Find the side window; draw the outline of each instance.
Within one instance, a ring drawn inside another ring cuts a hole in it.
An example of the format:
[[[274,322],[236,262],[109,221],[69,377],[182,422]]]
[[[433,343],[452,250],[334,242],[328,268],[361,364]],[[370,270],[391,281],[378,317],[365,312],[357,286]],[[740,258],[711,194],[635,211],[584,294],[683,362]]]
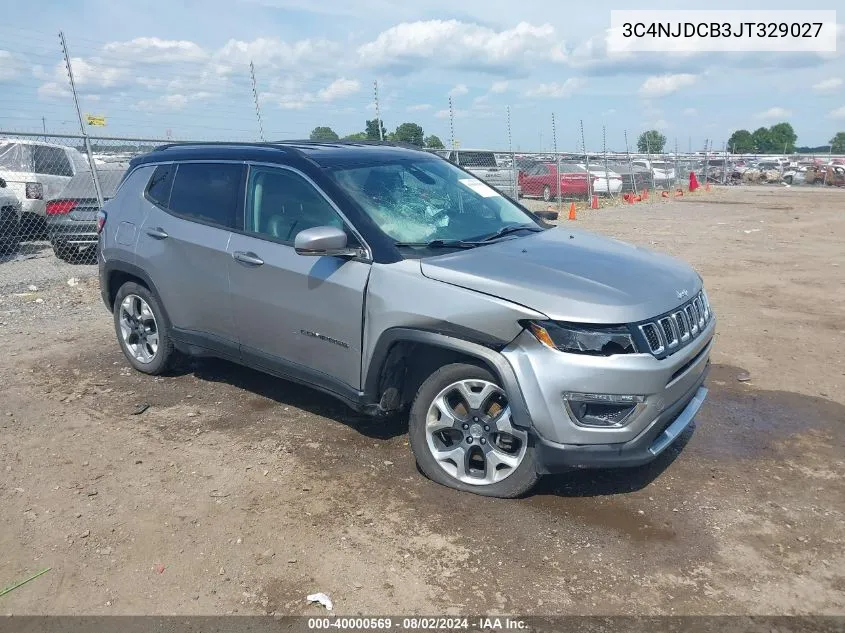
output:
[[[236,164],[212,163],[181,163],[177,166],[171,190],[168,207],[174,213],[187,218],[231,228],[238,228],[237,220],[242,177],[244,166]]]
[[[284,169],[257,167],[251,167],[247,187],[247,202],[245,224],[245,231],[285,242],[292,242],[299,231],[320,226],[332,226],[345,229],[343,221],[330,204],[309,182],[294,172]],[[350,244],[355,241],[354,237],[348,232]]]
[[[73,177],[74,173],[68,157],[64,149],[37,145],[32,145],[33,171],[38,174]]]
[[[152,202],[164,208],[168,207],[173,178],[173,174],[175,170],[175,165],[161,165],[156,168],[148,184],[146,194],[147,198]]]

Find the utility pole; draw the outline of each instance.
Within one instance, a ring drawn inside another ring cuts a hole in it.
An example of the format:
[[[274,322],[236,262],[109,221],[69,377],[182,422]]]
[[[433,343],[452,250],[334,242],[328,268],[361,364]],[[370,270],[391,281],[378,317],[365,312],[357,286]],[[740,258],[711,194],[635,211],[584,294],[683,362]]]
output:
[[[47,129],[46,126],[46,119],[43,115],[41,118],[42,120],[42,124],[43,132],[45,136],[45,142],[46,140]]]
[[[260,109],[259,100],[257,92],[255,75],[253,63],[251,59],[250,64],[250,69],[252,88],[257,119],[259,128],[260,140],[265,143],[262,119]]]
[[[591,199],[593,194],[592,177],[590,170],[589,157],[586,147],[583,123],[583,120],[580,120],[580,128],[582,147],[584,152],[585,160],[585,166],[587,171],[588,187],[588,198]]]
[[[378,85],[377,80],[374,80],[374,99],[376,115],[376,119],[378,130],[379,137],[380,141],[384,141],[384,137],[382,127],[382,122],[380,116],[380,109],[378,91]]]
[[[450,138],[452,149],[456,149],[455,141],[454,122],[454,115],[453,104],[451,94],[448,100],[449,106],[450,128]]]
[[[98,203],[98,208],[102,209],[103,203],[103,197],[95,164],[89,138],[87,134],[80,108],[73,75],[71,61],[63,31],[59,35],[73,98],[83,139],[86,152],[91,170],[92,178]]]
[[[631,154],[630,154],[627,134],[627,130],[624,130],[625,149],[628,160],[629,168],[631,175],[631,191],[632,193],[636,191],[636,181]]]
[[[513,153],[512,144],[511,121],[510,106],[507,106],[506,110],[507,114],[507,127],[508,143],[509,151],[511,154]]]

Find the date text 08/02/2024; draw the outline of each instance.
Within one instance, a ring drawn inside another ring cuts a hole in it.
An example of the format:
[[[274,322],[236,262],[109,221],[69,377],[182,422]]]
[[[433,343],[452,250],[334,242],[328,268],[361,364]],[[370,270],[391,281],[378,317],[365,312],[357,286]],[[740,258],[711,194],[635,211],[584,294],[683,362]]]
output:
[[[384,617],[337,617],[327,618],[308,618],[308,629],[313,630],[333,629],[346,630],[371,630],[375,631],[396,629],[412,631],[417,630],[432,630],[436,631],[455,630],[487,630],[491,631],[512,630],[522,630],[528,627],[525,621],[517,618],[505,617],[406,617],[399,619]]]

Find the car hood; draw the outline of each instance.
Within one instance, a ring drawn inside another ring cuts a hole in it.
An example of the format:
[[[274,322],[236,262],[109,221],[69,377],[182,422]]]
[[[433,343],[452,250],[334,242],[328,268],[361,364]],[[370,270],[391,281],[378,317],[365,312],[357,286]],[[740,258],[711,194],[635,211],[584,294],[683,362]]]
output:
[[[615,324],[645,320],[677,307],[701,289],[701,279],[690,266],[674,258],[616,240],[581,231],[559,227],[524,237],[504,240],[490,245],[420,260],[422,274],[429,278],[514,302],[543,313],[553,320],[592,323]]]

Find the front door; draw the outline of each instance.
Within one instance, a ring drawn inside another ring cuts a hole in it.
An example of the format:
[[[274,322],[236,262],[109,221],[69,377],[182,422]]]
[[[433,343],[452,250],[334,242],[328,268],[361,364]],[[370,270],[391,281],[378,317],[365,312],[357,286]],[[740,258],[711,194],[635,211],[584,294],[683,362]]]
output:
[[[302,374],[324,386],[358,390],[360,386],[364,294],[370,270],[370,263],[347,258],[303,256],[296,254],[293,245],[296,234],[305,229],[329,225],[347,229],[351,245],[356,239],[329,201],[306,176],[292,169],[280,167],[251,166],[249,171],[243,234],[232,234],[229,246],[229,276],[233,311],[240,338],[242,356],[253,363],[282,371]]]

